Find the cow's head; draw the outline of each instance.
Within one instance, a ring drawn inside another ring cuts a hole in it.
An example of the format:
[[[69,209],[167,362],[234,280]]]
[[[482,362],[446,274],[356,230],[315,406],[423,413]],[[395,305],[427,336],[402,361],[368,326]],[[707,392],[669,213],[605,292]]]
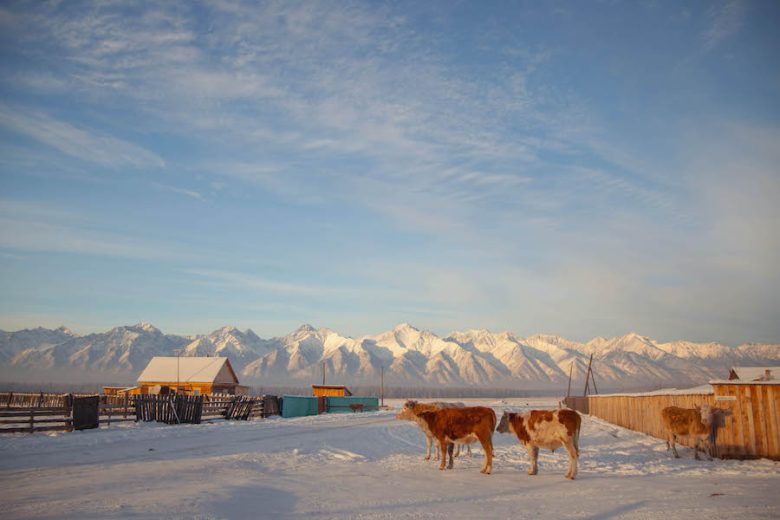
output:
[[[700,408],[701,420],[702,424],[706,425],[710,425],[713,421],[714,415],[714,411],[712,405],[705,404]]]
[[[500,433],[509,433],[509,425],[511,418],[512,414],[505,411],[502,416],[495,430]]]
[[[408,400],[401,409],[396,415],[396,419],[409,420],[413,420],[415,416],[414,411],[415,405],[416,407],[417,402],[412,400]]]

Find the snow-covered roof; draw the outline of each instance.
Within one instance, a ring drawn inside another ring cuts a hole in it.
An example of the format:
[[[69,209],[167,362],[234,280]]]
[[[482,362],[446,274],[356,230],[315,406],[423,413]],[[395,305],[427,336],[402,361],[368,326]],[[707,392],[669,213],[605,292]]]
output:
[[[737,379],[743,381],[763,381],[780,380],[780,366],[763,367],[732,367],[730,375],[730,379]],[[769,372],[769,378],[765,377],[768,370]]]
[[[175,382],[220,383],[237,384],[238,380],[227,357],[161,357],[157,356],[152,358],[147,366],[138,378],[138,382]]]
[[[714,390],[710,384],[706,384],[695,387],[682,389],[672,388],[661,389],[647,392],[633,393],[625,393],[603,394],[590,395],[590,397],[600,397],[623,396],[645,396],[668,395],[702,395],[713,394]]]

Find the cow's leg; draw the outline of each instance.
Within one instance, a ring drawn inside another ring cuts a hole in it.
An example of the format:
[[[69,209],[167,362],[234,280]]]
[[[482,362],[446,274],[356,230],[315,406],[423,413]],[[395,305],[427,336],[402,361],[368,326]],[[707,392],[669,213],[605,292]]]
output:
[[[448,469],[453,469],[453,453],[455,445],[455,443],[449,443],[447,447],[447,453],[449,457]]]
[[[454,456],[459,458],[461,450],[461,445],[462,444],[458,443],[457,444],[455,447],[455,451]]]
[[[694,440],[694,459],[696,460],[700,460],[699,456],[698,455],[700,440],[697,436]]]
[[[492,431],[488,433],[478,436],[481,445],[485,453],[485,461],[481,470],[481,473],[488,474],[492,473],[492,460],[493,456],[492,435]]]
[[[528,472],[529,475],[536,475],[538,471],[537,461],[538,457],[539,447],[532,445],[528,445],[527,448],[530,462],[531,466]]]
[[[671,447],[673,454],[675,458],[679,458],[679,455],[676,449],[675,444],[676,437],[674,433],[670,432],[669,435],[668,441],[671,445]]]
[[[569,438],[565,440],[564,445],[569,457],[569,468],[565,476],[568,479],[572,479],[572,480],[576,477],[577,471],[578,455],[577,450],[572,439]]]
[[[444,471],[446,463],[447,443],[446,439],[442,437],[438,439],[440,449],[441,453],[441,461],[439,469]]]
[[[431,450],[432,440],[433,442],[432,436],[431,436],[427,434],[425,435],[426,441],[426,453],[425,460],[430,460],[431,456]]]

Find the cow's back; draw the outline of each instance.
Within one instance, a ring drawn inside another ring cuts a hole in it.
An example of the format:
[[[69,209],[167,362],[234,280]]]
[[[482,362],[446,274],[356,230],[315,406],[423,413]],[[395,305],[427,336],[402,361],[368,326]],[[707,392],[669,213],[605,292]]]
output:
[[[700,414],[697,410],[688,409],[672,406],[662,409],[662,418],[667,429],[678,435],[689,435],[693,431],[700,421]]]
[[[491,433],[495,429],[496,419],[495,413],[491,408],[485,407],[465,407],[463,408],[447,408],[441,409],[436,412],[436,423],[435,430],[439,431],[449,438],[457,439],[466,437],[473,433]],[[434,432],[434,426],[430,429]]]

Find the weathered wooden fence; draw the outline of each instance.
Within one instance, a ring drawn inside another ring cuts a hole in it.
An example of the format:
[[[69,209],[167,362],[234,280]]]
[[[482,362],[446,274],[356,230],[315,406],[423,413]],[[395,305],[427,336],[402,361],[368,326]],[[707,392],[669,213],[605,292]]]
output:
[[[611,423],[662,439],[666,438],[660,410],[668,406],[691,408],[708,404],[726,412],[718,415],[715,432],[716,455],[723,458],[752,458],[765,457],[780,461],[780,382],[757,382],[723,381],[711,383],[715,393],[707,394],[622,395],[589,396],[563,399],[567,406],[580,412],[594,416]],[[686,439],[680,439],[681,444],[692,447],[692,443]]]
[[[71,410],[64,407],[19,407],[0,409],[0,433],[18,433],[25,432],[29,433],[51,431],[68,431],[72,430]]]
[[[171,424],[190,422],[198,423],[204,419],[214,419],[247,420],[254,417],[263,418],[281,413],[277,396],[237,396],[225,394],[194,396],[175,395],[165,396],[133,396],[123,395],[65,394],[18,392],[0,392],[0,433],[72,430],[74,426],[73,400],[82,398],[97,399],[98,425],[109,426],[113,423],[128,421],[159,421]],[[142,397],[139,410],[136,406],[136,397]],[[89,423],[94,425],[94,419],[89,419]]]
[[[722,457],[729,458],[746,458],[765,457],[780,461],[780,381],[758,382],[724,381],[712,381],[715,405],[727,411],[723,427],[719,431],[717,443]]]
[[[191,396],[175,394],[173,395],[138,395],[134,396],[136,416],[136,421],[142,421],[146,422],[153,421],[174,424],[186,423],[193,424],[200,424],[202,416],[204,395]]]

